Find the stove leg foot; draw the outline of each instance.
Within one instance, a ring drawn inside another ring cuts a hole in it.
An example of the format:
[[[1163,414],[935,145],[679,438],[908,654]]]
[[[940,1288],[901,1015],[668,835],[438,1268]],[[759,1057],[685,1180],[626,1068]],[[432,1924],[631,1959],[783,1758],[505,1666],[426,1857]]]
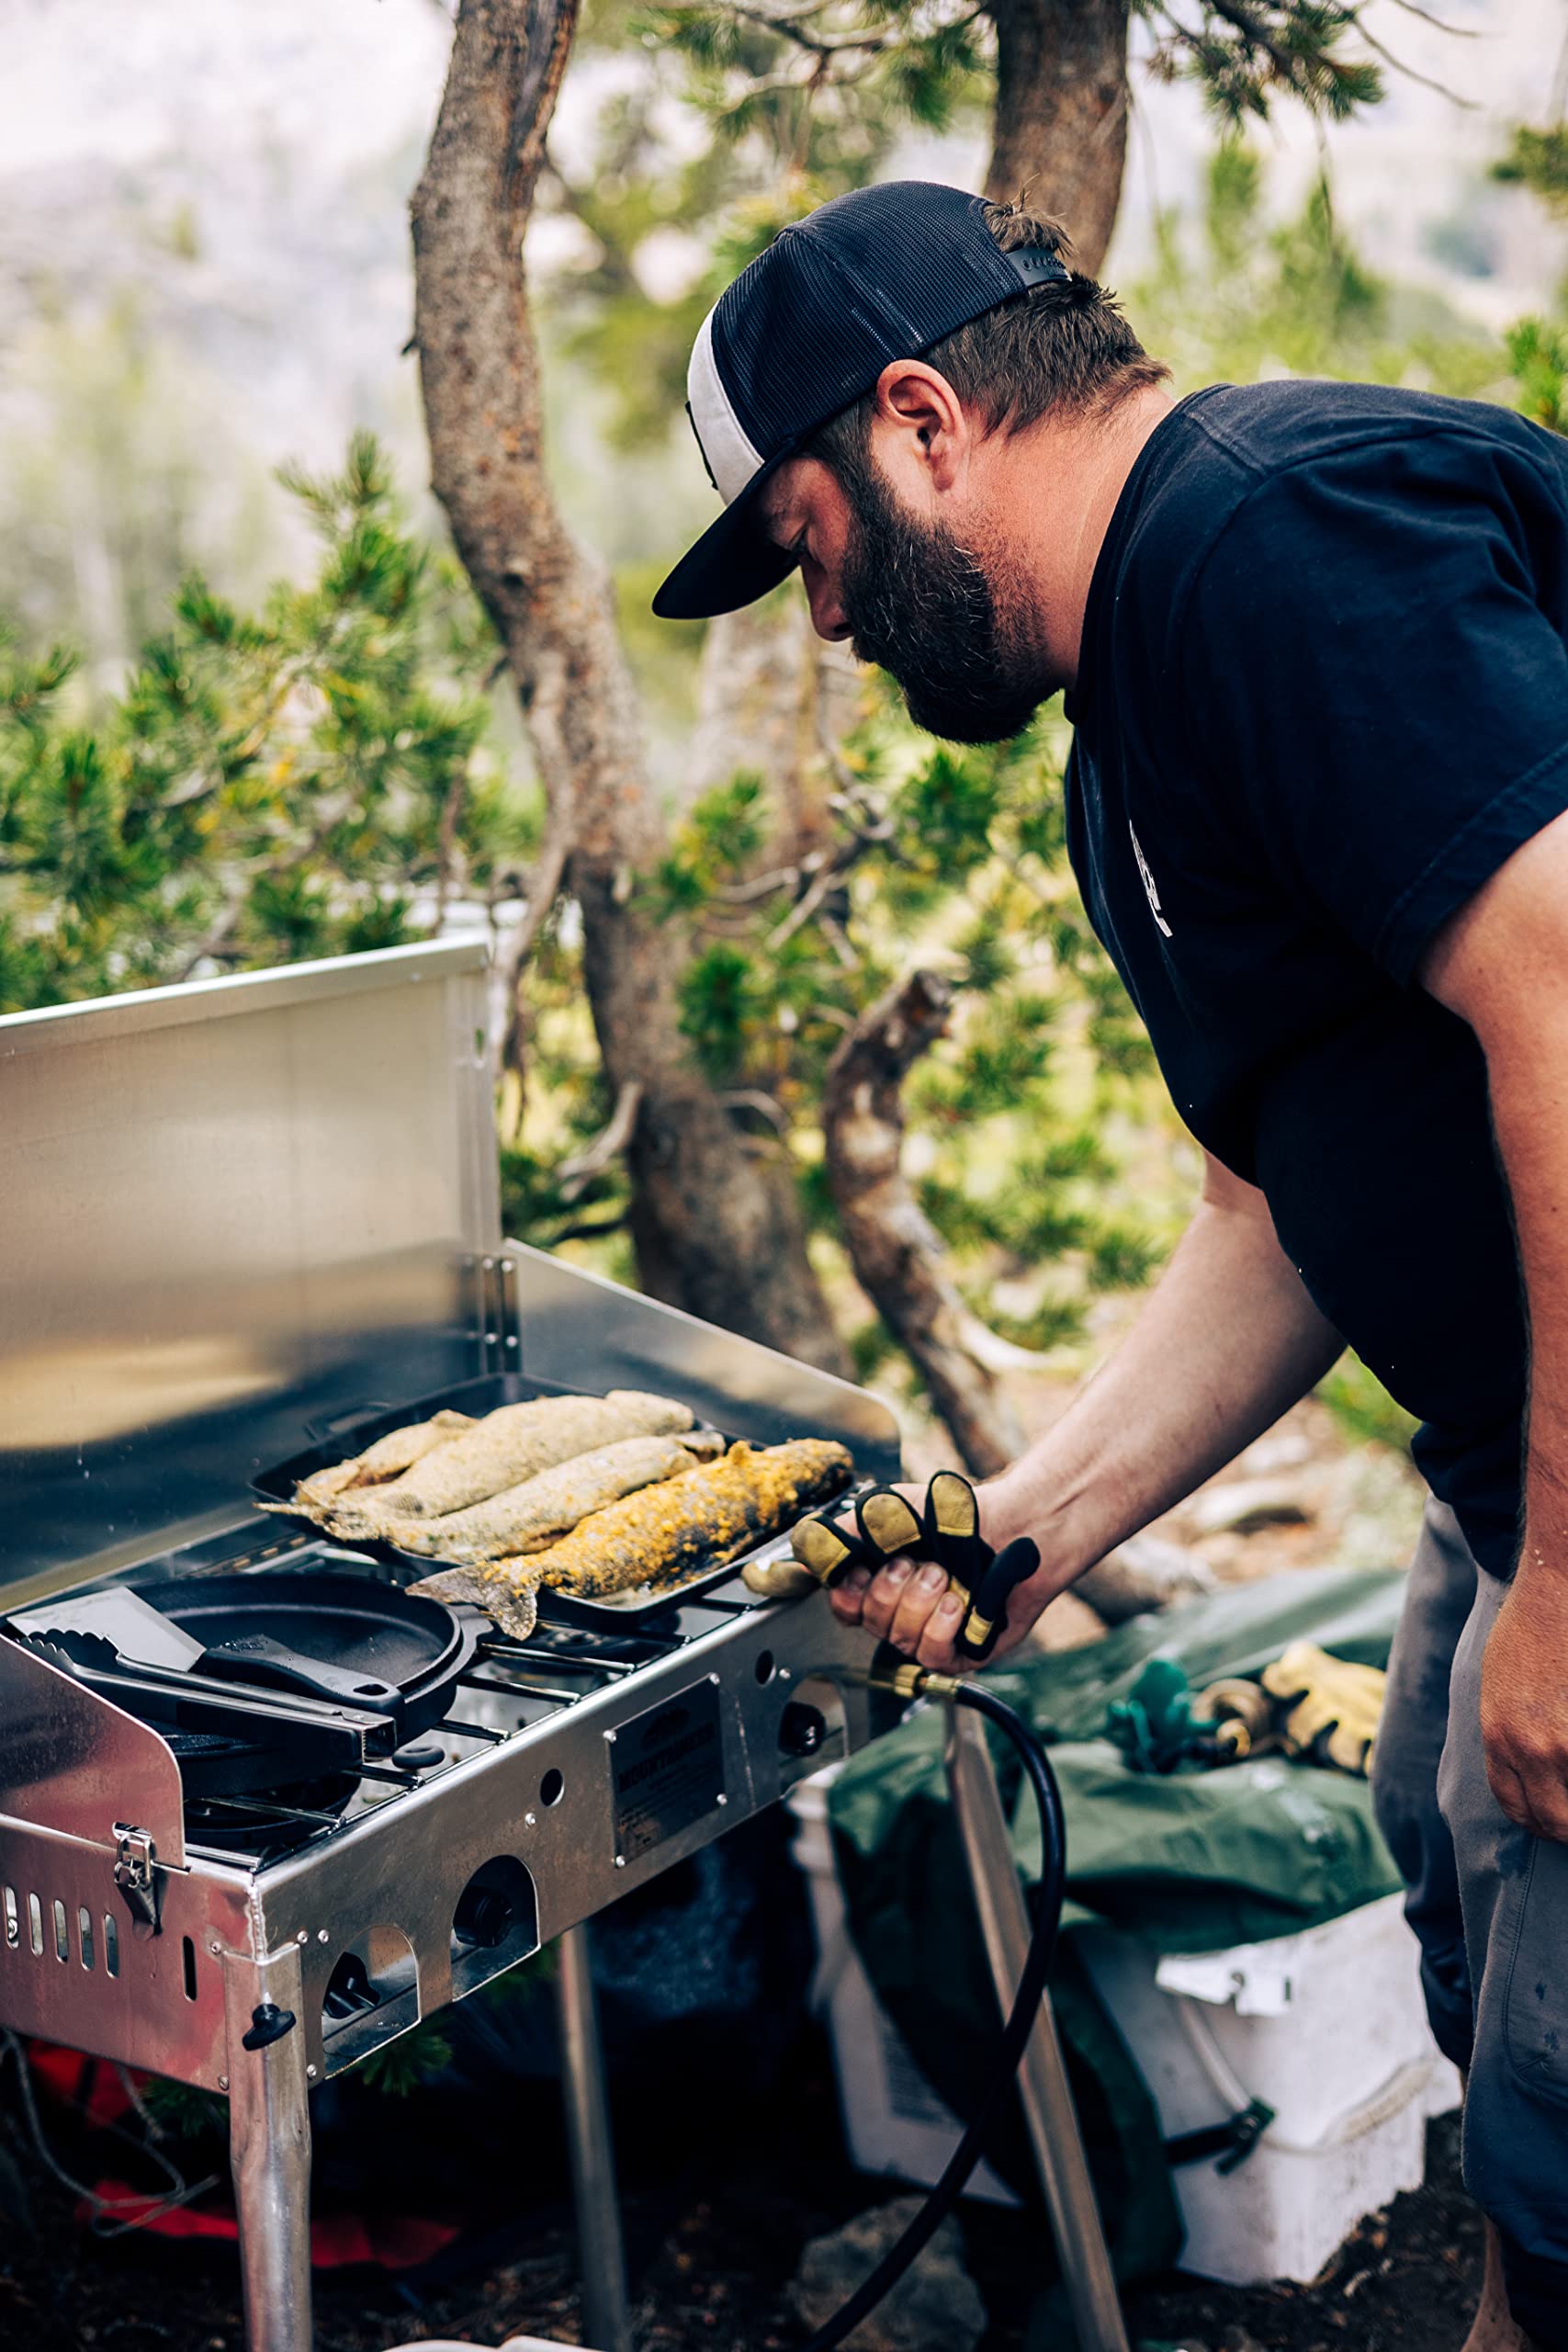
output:
[[[1018,2075],[1020,2098],[1077,2337],[1084,2352],[1127,2352],[1127,2339],[1075,2108],[1047,1994]],[[947,1705],[945,1760],[949,1786],[996,1991],[1004,2014],[1010,2007],[1027,1952],[1031,1928],[982,1721],[973,1711]]]
[[[556,1985],[562,2059],[562,2081],[582,2278],[583,2336],[595,2352],[633,2352],[619,2208],[597,2015],[585,1927],[578,1926],[562,1934],[556,1945],[558,1965]]]
[[[312,2352],[310,2222],[310,2136],[299,1959],[292,1945],[268,1963],[225,1953],[225,1999],[230,2070],[231,2162],[238,2225],[247,2352]]]

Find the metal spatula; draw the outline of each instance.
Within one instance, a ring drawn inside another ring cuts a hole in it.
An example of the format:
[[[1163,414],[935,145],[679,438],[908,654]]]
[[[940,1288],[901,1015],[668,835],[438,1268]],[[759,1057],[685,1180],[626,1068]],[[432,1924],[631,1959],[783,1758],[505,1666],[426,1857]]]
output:
[[[85,1633],[107,1641],[126,1663],[183,1672],[190,1670],[204,1655],[204,1645],[127,1588],[112,1588],[64,1596],[17,1613],[11,1623],[25,1634],[48,1636],[60,1633]]]

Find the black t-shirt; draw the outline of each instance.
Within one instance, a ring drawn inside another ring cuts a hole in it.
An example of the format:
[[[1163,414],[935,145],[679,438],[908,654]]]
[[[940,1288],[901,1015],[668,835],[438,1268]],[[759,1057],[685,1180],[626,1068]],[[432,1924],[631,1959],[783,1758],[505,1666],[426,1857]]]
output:
[[[1086,616],[1067,783],[1068,845],[1089,914],[1144,1018],[1176,1107],[1203,1146],[1267,1195],[1280,1237],[1317,1305],[1424,1426],[1416,1457],[1488,1569],[1510,1572],[1519,1510],[1527,1331],[1506,1190],[1492,1143],[1483,1060],[1472,1033],[1415,982],[1420,954],[1440,924],[1568,799],[1568,445],[1502,409],[1399,390],[1292,381],[1199,392],[1156,427],[1124,486],[1094,573]]]

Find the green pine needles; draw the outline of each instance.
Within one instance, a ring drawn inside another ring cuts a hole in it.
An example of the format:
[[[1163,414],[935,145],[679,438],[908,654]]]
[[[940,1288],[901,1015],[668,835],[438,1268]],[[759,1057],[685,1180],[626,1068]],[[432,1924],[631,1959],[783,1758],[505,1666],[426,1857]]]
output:
[[[147,645],[118,692],[95,697],[67,649],[31,658],[0,637],[0,1012],[234,969],[393,944],[431,934],[458,895],[495,903],[513,894],[537,832],[536,797],[509,771],[492,739],[486,684],[496,656],[487,628],[457,568],[407,526],[378,445],[361,434],[335,477],[284,477],[314,521],[321,549],[313,578],[276,587],[257,612],[239,611],[194,573],[179,587],[166,629]]]

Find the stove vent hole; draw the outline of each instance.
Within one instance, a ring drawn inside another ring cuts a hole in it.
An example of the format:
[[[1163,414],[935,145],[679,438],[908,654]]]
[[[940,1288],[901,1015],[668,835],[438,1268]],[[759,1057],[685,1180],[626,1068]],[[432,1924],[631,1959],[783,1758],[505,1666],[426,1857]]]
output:
[[[77,1917],[79,1954],[83,1970],[91,1973],[95,1965],[95,1952],[92,1917],[88,1910],[83,1906],[78,1908]]]
[[[842,1690],[825,1678],[808,1677],[794,1687],[794,1695],[784,1707],[779,1721],[779,1783],[781,1790],[848,1752],[847,1723]]]
[[[326,2075],[330,2077],[383,2046],[420,2022],[417,1962],[407,1933],[389,1921],[371,1926],[335,1958],[321,1996],[321,2027]]]
[[[18,1949],[20,1939],[19,1913],[17,1894],[13,1886],[6,1884],[0,1891],[4,1910],[5,1940],[7,1950]]]
[[[41,1957],[43,1952],[43,1930],[41,1906],[37,1893],[29,1893],[28,1899],[30,1945],[34,1957]]]
[[[51,1904],[55,1956],[62,1964],[69,1961],[70,1953],[67,1917],[64,1903],[56,1897]]]
[[[103,1920],[103,1947],[106,1974],[112,1979],[118,1978],[119,1972],[119,1951],[118,1925],[112,1914],[105,1913]]]
[[[493,1857],[471,1876],[455,1908],[451,1935],[454,1992],[457,1997],[474,1990],[539,1948],[537,1899],[529,1871],[513,1856]]]
[[[343,1955],[334,1968],[323,1999],[323,2009],[326,2017],[336,2023],[376,2009],[380,2004],[381,1996],[371,1981],[365,1962],[358,1953],[349,1950]]]
[[[182,1940],[183,1972],[185,1996],[188,2001],[195,2002],[197,1996],[196,1950],[192,1939],[186,1936]]]

